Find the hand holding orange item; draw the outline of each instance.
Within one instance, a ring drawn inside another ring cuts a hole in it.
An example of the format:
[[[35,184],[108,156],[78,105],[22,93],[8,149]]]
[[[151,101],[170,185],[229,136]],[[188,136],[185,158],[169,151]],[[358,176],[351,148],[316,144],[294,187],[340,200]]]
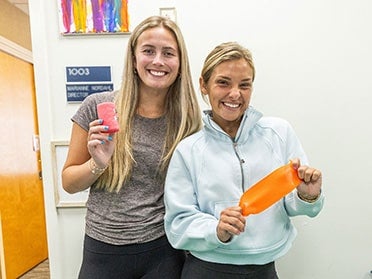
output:
[[[250,214],[256,214],[261,212],[266,209],[286,195],[299,185],[303,181],[298,177],[297,170],[293,166],[291,160],[289,163],[275,170],[271,173],[258,182],[242,194],[239,205],[242,209],[242,215],[247,216]]]

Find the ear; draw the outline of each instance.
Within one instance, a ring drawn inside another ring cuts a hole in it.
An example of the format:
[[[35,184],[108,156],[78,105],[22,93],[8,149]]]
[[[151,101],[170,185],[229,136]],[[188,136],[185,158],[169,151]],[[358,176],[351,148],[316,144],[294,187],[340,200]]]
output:
[[[202,93],[202,94],[207,95],[208,95],[208,91],[207,90],[206,85],[202,77],[199,78],[199,83],[200,89]]]
[[[136,70],[137,65],[136,58],[133,54],[132,59],[133,63],[133,67],[136,72],[137,68]]]

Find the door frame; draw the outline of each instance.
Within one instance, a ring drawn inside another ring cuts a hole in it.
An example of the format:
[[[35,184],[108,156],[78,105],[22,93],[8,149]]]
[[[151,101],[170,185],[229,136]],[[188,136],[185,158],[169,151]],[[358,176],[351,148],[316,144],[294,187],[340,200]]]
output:
[[[20,59],[29,63],[33,65],[33,61],[32,52],[29,50],[9,40],[2,36],[0,36],[0,50],[5,52]],[[1,252],[0,255],[0,279],[2,278],[6,278],[5,268],[4,269],[1,267],[5,267],[4,257],[4,256]],[[1,213],[0,216],[0,246],[2,247],[3,244],[2,240],[1,217]]]
[[[33,60],[32,53],[31,51],[11,41],[2,36],[0,36],[0,50],[1,50],[16,57],[32,64],[33,64]]]

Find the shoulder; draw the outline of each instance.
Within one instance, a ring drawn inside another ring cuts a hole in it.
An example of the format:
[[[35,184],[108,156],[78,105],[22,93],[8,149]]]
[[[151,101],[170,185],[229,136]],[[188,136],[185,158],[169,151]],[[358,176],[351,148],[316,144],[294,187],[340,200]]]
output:
[[[94,93],[92,94],[87,96],[83,101],[78,111],[78,113],[96,113],[96,108],[97,104],[104,102],[113,102],[116,94],[116,91],[112,91],[110,92],[106,92]]]
[[[275,127],[280,126],[278,127],[284,126],[288,126],[289,124],[289,122],[283,118],[271,116],[264,116],[260,118],[260,120],[256,123],[259,125],[263,127]]]
[[[204,137],[204,130],[202,129],[197,132],[186,137],[182,140],[180,142],[178,145],[179,148],[188,148],[192,147],[201,142]]]
[[[92,120],[97,119],[97,112],[96,108],[97,104],[108,101],[113,101],[115,97],[116,93],[116,91],[111,91],[113,92],[109,92],[95,93],[90,95],[85,98],[73,117],[72,116],[72,121],[76,122],[78,124],[86,130],[90,129],[89,128],[89,122],[94,121]]]
[[[83,102],[82,105],[88,105],[101,103],[103,102],[114,101],[114,99],[117,93],[117,91],[107,91],[109,92],[104,92],[94,93],[86,97]]]
[[[257,126],[263,129],[271,129],[279,132],[282,131],[282,132],[292,128],[291,124],[286,120],[282,118],[278,117],[268,116],[267,116],[260,118],[261,119],[257,122]]]
[[[183,154],[183,156],[185,156],[192,153],[194,149],[201,145],[201,142],[203,142],[204,134],[203,130],[201,130],[197,132],[186,137],[179,142],[175,150],[175,152]]]
[[[262,117],[256,124],[254,130],[255,133],[266,138],[278,138],[282,140],[280,141],[285,141],[286,139],[291,138],[295,136],[295,132],[291,124],[286,120],[282,118],[278,117],[275,117],[269,116],[267,117]]]

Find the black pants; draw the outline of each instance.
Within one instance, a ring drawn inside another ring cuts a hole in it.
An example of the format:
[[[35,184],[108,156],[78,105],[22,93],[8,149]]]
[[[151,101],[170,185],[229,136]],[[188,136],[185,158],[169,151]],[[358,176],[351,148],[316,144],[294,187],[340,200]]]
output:
[[[190,254],[187,257],[183,270],[181,279],[207,279],[211,278],[216,279],[278,279],[276,271],[274,262],[269,263],[264,265],[242,265],[220,264],[203,261],[198,259]]]
[[[79,279],[133,279],[137,278],[150,279],[176,279],[180,278],[185,258],[185,252],[173,249],[168,242],[165,236],[156,240],[147,243],[130,245],[122,245],[120,246],[107,244],[93,239],[86,235],[84,242],[83,262],[80,270]]]

